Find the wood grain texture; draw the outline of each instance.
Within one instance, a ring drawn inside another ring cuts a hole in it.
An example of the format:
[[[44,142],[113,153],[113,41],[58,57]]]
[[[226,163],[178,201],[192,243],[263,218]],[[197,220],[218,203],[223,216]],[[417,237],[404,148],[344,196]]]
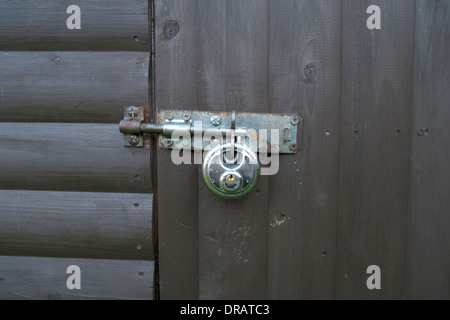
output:
[[[123,138],[117,125],[101,124],[24,123],[5,123],[0,123],[0,189],[68,191],[122,192],[129,193],[151,193],[149,149],[129,148],[123,146]]]
[[[103,260],[89,259],[21,257],[0,256],[0,299],[15,300],[110,300],[149,300],[153,299],[153,277],[154,261]],[[81,290],[69,290],[65,284],[70,274],[65,273],[70,265],[79,265],[81,272]]]
[[[415,2],[410,0],[394,1],[372,1],[348,0],[343,2],[342,91],[339,205],[338,253],[336,272],[336,297],[343,299],[398,299],[402,297],[403,275],[405,269],[406,229],[408,213],[409,162],[411,141],[411,121],[413,80],[415,8]],[[368,30],[365,23],[369,15],[364,13],[371,4],[382,7],[381,30]],[[382,271],[381,290],[367,290],[366,281],[369,276],[366,272],[369,265],[378,265]]]
[[[172,163],[170,153],[166,150],[158,150],[156,154],[158,183],[157,215],[158,225],[159,271],[160,299],[198,299],[198,254],[198,176],[197,167],[193,165],[184,165],[176,166]],[[198,35],[196,27],[196,6],[194,1],[178,0],[157,0],[155,4],[155,59],[154,108],[162,109],[167,108],[191,110],[197,106],[197,54],[196,39]],[[180,28],[179,33],[168,40],[164,34],[164,26],[171,21],[178,21]]]
[[[405,275],[405,299],[450,299],[450,218],[449,214],[450,202],[449,194],[450,186],[450,143],[448,131],[450,120],[450,4],[447,0],[430,1],[418,0],[417,4],[416,17],[416,33],[413,120],[412,124],[411,181],[409,200],[407,268]]]
[[[267,179],[262,178],[258,185],[259,195],[232,202],[215,197],[205,187],[200,177],[199,167],[191,165],[177,166],[170,164],[170,156],[164,151],[158,151],[158,158],[158,213],[160,265],[160,291],[162,299],[177,298],[212,299],[235,298],[266,298],[266,285],[265,281],[267,250],[266,246],[267,196]],[[268,24],[268,1],[225,2],[221,1],[156,1],[156,27],[156,108],[166,108],[231,111],[268,111]],[[169,39],[164,29],[173,20],[180,25],[179,33]]]
[[[270,12],[270,92],[271,112],[290,113],[298,113],[304,118],[303,139],[301,143],[301,151],[294,155],[280,155],[280,170],[275,176],[271,176],[269,182],[269,202],[268,233],[269,237],[268,278],[268,299],[334,299],[334,282],[337,248],[336,241],[337,231],[339,168],[339,142],[340,128],[339,124],[341,83],[341,57],[342,1],[287,1],[271,1]]]
[[[200,169],[194,165],[175,166],[170,164],[170,153],[157,151],[159,242],[161,265],[161,298],[206,299],[356,299],[449,298],[449,285],[448,188],[448,135],[445,130],[449,119],[449,5],[446,1],[406,0],[273,1],[157,0],[155,19],[156,31],[155,108],[192,109],[206,110],[299,113],[304,119],[302,150],[295,155],[280,155],[280,172],[275,176],[262,178],[255,191],[237,202],[223,200],[210,194],[200,178]],[[366,25],[369,5],[378,5],[381,9],[381,30],[369,30]],[[366,285],[369,265],[381,266],[381,290],[369,290]]]
[[[167,100],[180,96],[178,105],[184,106],[195,105],[208,110],[230,110],[262,112],[298,112],[306,117],[308,130],[315,131],[303,141],[306,151],[293,156],[281,156],[281,167],[278,176],[261,178],[256,190],[245,198],[235,201],[227,201],[210,194],[202,180],[198,180],[198,194],[182,199],[183,207],[198,211],[198,240],[193,236],[188,239],[191,247],[199,246],[198,253],[190,251],[191,255],[183,258],[194,262],[199,254],[199,266],[190,275],[198,274],[199,298],[210,299],[330,297],[334,292],[334,267],[337,207],[339,126],[335,119],[339,117],[340,79],[340,45],[340,1],[333,4],[334,10],[330,10],[325,2],[311,6],[311,2],[256,2],[190,1],[188,5],[175,2],[169,14],[156,16],[159,27],[156,55],[162,72],[156,74],[157,106],[171,106],[177,102]],[[168,41],[162,31],[165,21],[180,20],[180,34]],[[174,240],[166,238],[170,225],[176,226],[176,221],[160,221],[159,236],[162,249]],[[330,20],[327,26],[311,25],[307,18],[314,14]],[[179,293],[178,283],[165,284],[161,278],[161,296],[169,290]],[[177,181],[166,180],[168,171],[160,167],[157,174],[164,175],[164,185],[167,190]],[[161,195],[166,204],[159,204],[159,219],[170,219],[162,217],[171,203]],[[309,67],[320,70],[319,81],[309,78]],[[174,257],[160,257],[173,269]],[[294,177],[291,170],[301,170],[302,179]],[[185,186],[189,187],[192,178],[198,179],[199,174],[195,171]],[[183,176],[187,173],[171,170],[171,175]],[[195,232],[194,224],[184,224],[190,231]],[[314,262],[305,259],[303,255],[314,255]],[[187,237],[177,237],[185,246]],[[325,250],[329,251],[329,257],[324,259],[322,255]],[[309,184],[307,189],[302,188],[303,179]],[[194,285],[189,291],[196,298]],[[180,64],[188,69],[173,69]],[[324,135],[327,130],[333,133],[331,137]],[[188,9],[196,10],[194,18]],[[317,186],[313,192],[309,187],[313,184]],[[299,30],[304,30],[303,36],[298,36]],[[285,226],[276,225],[282,219]],[[166,54],[177,58],[168,60]],[[160,261],[162,273],[164,261]],[[310,224],[317,225],[312,231]]]
[[[0,190],[0,218],[2,222],[0,228],[0,255],[17,256],[66,257],[76,258],[153,260],[152,233],[152,194],[63,192]]]
[[[198,98],[200,106],[208,110],[247,112],[269,112],[269,1],[254,0],[240,1],[213,1],[204,0],[197,1],[199,34],[197,45],[199,49],[198,58]],[[267,299],[267,255],[268,177],[263,175],[251,195],[235,200],[221,199],[210,192],[199,174],[199,212],[199,299]]]
[[[150,43],[148,24],[148,0],[131,0],[127,1],[115,0],[106,1],[94,0],[80,0],[72,3],[68,2],[47,0],[42,1],[24,0],[0,1],[0,50],[51,51],[55,50],[68,51],[149,51]],[[65,12],[71,4],[79,5],[81,13],[81,30],[69,30],[66,25],[67,19],[72,15]]]
[[[123,117],[123,107],[131,105],[144,106],[148,104],[148,81],[149,53],[141,52],[0,52],[0,121],[21,122],[77,122],[100,123],[118,123]]]

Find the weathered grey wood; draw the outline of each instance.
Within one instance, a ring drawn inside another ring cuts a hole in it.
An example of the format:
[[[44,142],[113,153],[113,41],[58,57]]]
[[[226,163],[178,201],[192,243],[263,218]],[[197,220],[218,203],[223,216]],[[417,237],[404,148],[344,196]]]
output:
[[[109,259],[126,259],[149,260],[153,259],[152,229],[152,194],[105,193],[30,191],[0,190],[0,255],[21,256],[66,257]]]
[[[45,123],[0,123],[0,189],[75,191],[115,192],[138,193],[152,193],[150,175],[149,149],[130,148],[124,147],[122,135],[119,131],[118,125],[108,124],[77,124]]]
[[[123,117],[123,106],[148,104],[148,80],[149,54],[144,52],[0,52],[0,121],[61,122],[118,123]]]
[[[409,200],[407,266],[405,274],[405,299],[450,299],[450,217],[449,213],[450,203],[449,193],[450,187],[450,143],[448,129],[450,118],[450,1],[432,1],[418,0],[417,4],[416,17],[416,33],[413,120],[412,128],[411,181]]]
[[[72,51],[86,50],[109,51],[149,51],[148,6],[148,0],[130,0],[126,1],[116,0],[109,1],[91,0],[79,0],[73,3],[69,2],[46,0],[42,1],[24,0],[0,1],[0,50],[4,51],[11,50],[47,51],[51,50]],[[81,30],[69,30],[65,24],[71,14],[66,13],[68,7],[73,4],[79,6],[81,13]]]
[[[343,2],[342,95],[341,118],[338,253],[336,273],[336,294],[337,298],[378,299],[398,299],[402,297],[403,275],[405,269],[406,229],[408,210],[409,163],[411,140],[410,134],[413,79],[415,8],[415,2],[410,0],[392,1],[386,0],[374,1],[347,0]],[[370,4],[378,4],[382,10],[381,30],[368,30],[365,23],[369,15],[365,13]],[[369,290],[365,284],[369,276],[366,272],[369,265],[378,265],[382,272],[381,290]]]
[[[198,299],[198,272],[199,268],[198,235],[198,176],[197,167],[193,165],[184,165],[176,166],[172,163],[170,153],[166,150],[158,150],[156,154],[158,187],[157,194],[157,215],[159,262],[159,282],[161,299]],[[196,12],[197,8],[194,1],[176,0],[157,0],[155,4],[155,55],[156,53],[154,86],[155,92],[155,103],[154,108],[191,109],[197,106],[197,51],[196,40],[198,36]],[[166,23],[177,19],[180,25],[179,33],[168,39],[164,36],[164,27]]]
[[[156,0],[156,37],[155,108],[283,112],[299,112],[304,119],[302,151],[296,155],[281,155],[278,175],[260,182],[256,190],[237,202],[221,200],[210,194],[202,182],[198,167],[187,165],[177,167],[171,164],[170,152],[157,151],[159,242],[161,269],[161,298],[270,298],[275,299],[332,298],[348,299],[449,298],[448,210],[449,150],[446,128],[449,118],[448,56],[449,48],[449,4],[444,1],[406,0],[274,1]],[[368,30],[366,9],[373,4],[381,6],[382,30]],[[369,290],[366,285],[369,265],[381,266],[381,290]],[[177,35],[174,20],[181,26]]]
[[[196,4],[199,36],[197,40],[198,54],[198,95],[199,105],[207,110],[230,111],[234,109],[241,112],[269,112],[269,1],[255,0],[241,1],[237,0],[223,1],[198,0]],[[199,195],[197,200],[199,204],[199,299],[265,299],[267,295],[267,258],[268,176],[262,176],[251,195],[237,200],[228,200],[217,197],[208,190],[199,174]]]
[[[0,299],[17,300],[57,300],[62,299],[66,300],[105,299],[149,300],[153,299],[153,277],[154,261],[104,260],[65,258],[12,257],[8,256],[0,256]],[[72,265],[80,266],[81,273],[81,289],[68,290],[66,283],[71,273],[67,274],[67,268]]]
[[[265,298],[267,294],[265,277],[267,257],[266,234],[267,210],[267,177],[262,177],[257,187],[259,191],[241,200],[228,201],[215,197],[203,184],[198,166],[188,165],[177,167],[171,163],[169,154],[161,150],[158,154],[158,209],[160,292],[162,299],[174,298],[215,299],[233,298],[238,299]],[[208,110],[268,111],[268,12],[268,1],[156,1],[156,108],[178,108]],[[179,34],[169,38],[163,29],[169,21],[177,21],[180,26]]]
[[[308,129],[314,128],[317,147],[305,141],[307,152],[293,156],[281,156],[282,167],[269,186],[267,177],[262,177],[255,192],[238,201],[228,201],[212,196],[199,178],[198,197],[183,199],[183,204],[194,201],[199,202],[199,298],[270,298],[331,297],[334,289],[334,265],[337,210],[338,126],[340,87],[340,54],[339,34],[340,30],[340,3],[335,3],[330,11],[325,2],[309,9],[308,3],[276,2],[269,9],[269,2],[228,3],[221,1],[191,1],[191,7],[197,6],[196,21],[188,12],[181,16],[180,35],[167,41],[160,32],[156,34],[162,45],[172,48],[171,54],[179,59],[166,61],[157,45],[157,62],[165,72],[156,73],[157,92],[164,93],[164,102],[175,94],[181,96],[179,104],[192,100],[204,109],[279,112],[294,112],[305,113]],[[316,191],[300,199],[302,179],[292,179],[292,167],[304,168],[302,174],[312,185],[316,176],[323,177]],[[308,27],[307,16],[318,12],[331,21],[324,30],[317,27]],[[317,85],[304,78],[311,62],[324,74]],[[315,267],[299,255],[316,249]],[[190,69],[180,76],[188,78],[180,80],[179,71],[166,67],[175,65],[176,61]],[[313,231],[301,216],[309,211],[310,224],[320,221]],[[165,287],[161,278],[161,293],[164,298],[164,290],[177,290],[178,283]],[[177,183],[166,180],[168,172],[164,170],[164,183],[168,188]],[[160,220],[159,236],[169,232],[162,227]],[[283,216],[288,232],[278,223]],[[267,247],[267,228],[273,228],[269,233],[270,246]],[[325,148],[328,148],[329,158],[322,159]],[[187,58],[182,54],[193,51],[194,57]],[[160,211],[166,206],[159,204],[159,219],[164,219]],[[321,31],[324,39],[312,40]],[[322,258],[322,252],[329,250],[329,258]],[[324,134],[327,130],[334,133],[330,138]],[[168,16],[174,20],[178,16],[172,12]],[[185,258],[195,261],[195,253]],[[298,36],[298,30],[304,30],[304,37]],[[308,96],[304,97],[298,93],[303,89]],[[157,96],[157,104],[162,105],[161,96]],[[196,246],[195,238],[191,237],[191,246]],[[182,10],[177,2],[173,10]],[[322,113],[312,112],[323,106]],[[292,57],[298,59],[292,65]],[[157,24],[164,25],[162,18]],[[296,164],[303,160],[302,166]],[[195,39],[192,34],[197,32]]]
[[[268,299],[334,299],[334,281],[336,250],[339,169],[339,140],[340,128],[339,123],[341,84],[341,57],[342,1],[284,1],[271,1],[270,12],[270,92],[271,112],[290,113],[299,113],[304,119],[302,150],[295,155],[280,155],[280,168],[278,173],[269,179],[269,217],[267,222],[269,231],[268,284]]]

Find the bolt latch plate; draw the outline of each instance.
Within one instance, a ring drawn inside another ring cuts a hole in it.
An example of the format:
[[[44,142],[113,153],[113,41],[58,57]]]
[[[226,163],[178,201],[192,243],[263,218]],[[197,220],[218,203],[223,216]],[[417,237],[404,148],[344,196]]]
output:
[[[159,134],[159,148],[164,149],[172,149],[187,145],[195,151],[209,150],[217,135],[224,141],[233,138],[237,142],[247,145],[254,152],[261,152],[293,154],[301,150],[303,120],[299,114],[246,113],[226,112],[191,111],[183,110],[160,110],[156,116],[157,123],[144,123],[144,107],[124,107],[124,117],[119,126],[121,131],[124,135],[124,145],[131,147],[143,147],[143,133]],[[180,131],[188,132],[188,141],[185,136],[174,134]],[[209,138],[208,133],[212,135]]]
[[[130,124],[134,124],[138,125],[144,121],[144,107],[129,106],[124,108],[124,115],[123,120],[127,121]],[[127,147],[134,147],[143,148],[144,144],[143,134],[137,133],[125,133],[123,136],[123,145]]]
[[[257,152],[263,148],[271,152],[272,130],[277,130],[279,138],[279,153],[292,154],[301,150],[301,145],[302,137],[303,119],[297,114],[246,113],[220,112],[193,111],[179,110],[162,110],[158,112],[157,119],[158,123],[170,125],[182,120],[190,123],[193,128],[196,123],[201,123],[203,130],[209,129],[223,131],[231,129],[238,131],[243,129],[248,130],[250,129],[256,133],[258,149],[253,151]],[[162,149],[172,149],[180,143],[183,139],[164,135],[159,135],[159,147]],[[202,151],[210,147],[211,142],[205,139],[202,144]],[[191,146],[195,150],[197,146]],[[261,129],[265,130],[263,135]]]

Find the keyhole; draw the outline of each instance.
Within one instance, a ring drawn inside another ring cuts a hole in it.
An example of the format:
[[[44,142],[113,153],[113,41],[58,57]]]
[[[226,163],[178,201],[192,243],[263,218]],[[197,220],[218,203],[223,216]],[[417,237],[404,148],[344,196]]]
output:
[[[226,183],[230,185],[233,185],[236,181],[236,176],[232,174],[229,174],[226,178]]]

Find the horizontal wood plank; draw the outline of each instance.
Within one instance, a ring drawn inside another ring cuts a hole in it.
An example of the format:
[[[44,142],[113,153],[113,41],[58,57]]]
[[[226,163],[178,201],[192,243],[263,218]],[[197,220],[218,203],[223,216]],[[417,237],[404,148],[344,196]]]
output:
[[[0,52],[0,122],[78,122],[101,123],[118,123],[123,117],[123,106],[136,105],[142,106],[148,104],[148,80],[149,54],[144,52],[10,52]]]
[[[148,0],[130,0],[126,1],[116,0],[103,1],[99,0],[79,0],[75,2],[44,0],[37,1],[29,0],[0,1],[0,50],[28,50],[32,51],[49,50],[63,50],[68,51],[72,50],[129,51],[149,51],[150,44],[148,22]],[[72,13],[67,13],[67,8],[74,4],[80,8],[80,29],[68,29],[67,22]]]
[[[0,190],[0,255],[19,256],[72,257],[84,258],[153,260],[152,230],[152,194],[61,192]]]
[[[0,256],[0,299],[17,300],[37,299],[42,300],[61,300],[111,299],[148,300],[153,299],[153,279],[154,261],[103,260],[64,258],[45,258]],[[81,289],[68,290],[66,283],[71,273],[67,274],[67,268],[72,265],[77,265],[80,269]]]
[[[33,190],[68,191],[122,192],[133,193],[152,193],[150,174],[150,151],[145,148],[128,148],[123,146],[123,138],[118,125],[100,124],[25,123],[15,123],[0,123],[0,189]]]

